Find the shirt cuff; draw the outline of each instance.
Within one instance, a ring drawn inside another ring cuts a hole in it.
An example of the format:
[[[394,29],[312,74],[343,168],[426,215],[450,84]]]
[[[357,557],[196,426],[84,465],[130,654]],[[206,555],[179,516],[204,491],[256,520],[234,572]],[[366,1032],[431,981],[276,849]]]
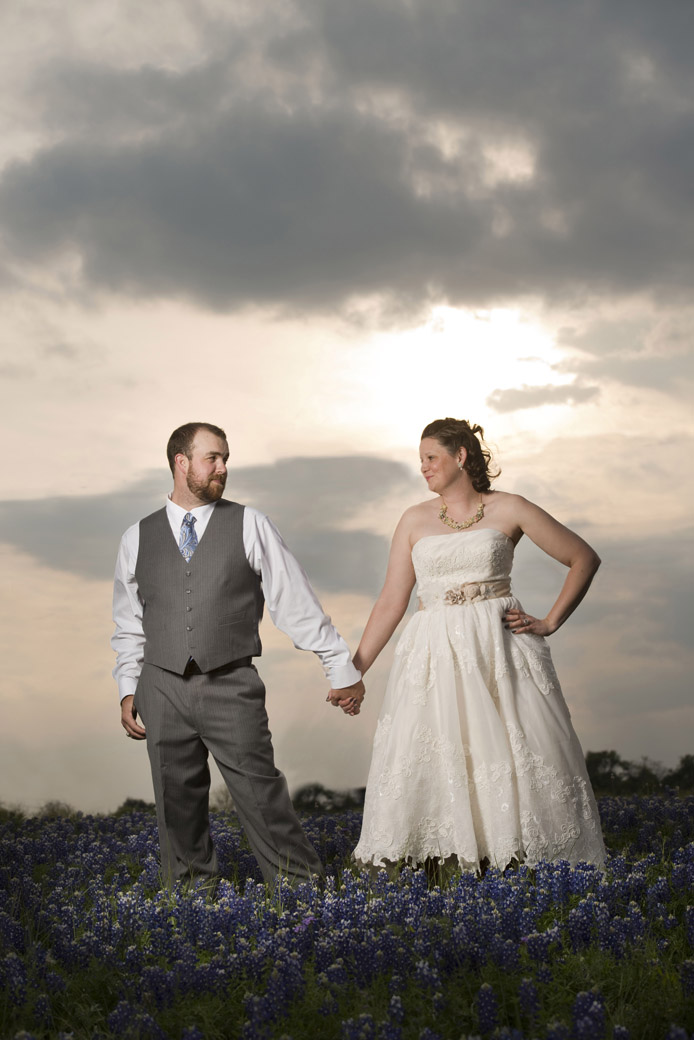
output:
[[[333,689],[340,689],[356,684],[361,678],[361,674],[351,662],[344,665],[331,668],[329,674],[329,678]]]
[[[120,700],[127,696],[134,696],[138,682],[138,678],[130,676],[121,676],[118,680],[118,687]]]

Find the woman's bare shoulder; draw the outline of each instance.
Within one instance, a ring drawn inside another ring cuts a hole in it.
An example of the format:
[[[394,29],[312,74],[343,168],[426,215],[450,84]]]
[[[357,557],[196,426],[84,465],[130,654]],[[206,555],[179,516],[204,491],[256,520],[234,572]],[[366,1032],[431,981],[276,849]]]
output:
[[[415,504],[407,508],[402,515],[397,526],[397,532],[409,536],[420,528],[429,521],[438,511],[437,500],[432,499]]]
[[[521,494],[499,493],[504,495],[502,502],[503,509],[508,510],[508,516],[512,515],[516,517],[521,527],[526,522],[536,521],[542,518],[554,520],[551,514],[540,505]]]
[[[485,519],[489,525],[505,533],[517,544],[523,533],[524,518],[531,503],[521,495],[504,491],[494,490],[489,496],[485,496]]]
[[[529,508],[533,508],[533,504],[526,498],[520,494],[495,490],[494,489],[491,500],[487,505],[493,505],[495,510],[500,514],[511,519],[517,517]]]
[[[497,500],[501,503],[511,506],[528,501],[525,497],[517,493],[502,491],[495,488],[492,493],[495,500]]]
[[[429,514],[440,509],[440,497],[437,497],[422,501],[411,506],[407,509],[403,515],[410,514],[420,516]]]
[[[402,515],[400,522],[406,524],[415,524],[429,517],[440,509],[439,499],[432,499],[417,503],[407,508]]]

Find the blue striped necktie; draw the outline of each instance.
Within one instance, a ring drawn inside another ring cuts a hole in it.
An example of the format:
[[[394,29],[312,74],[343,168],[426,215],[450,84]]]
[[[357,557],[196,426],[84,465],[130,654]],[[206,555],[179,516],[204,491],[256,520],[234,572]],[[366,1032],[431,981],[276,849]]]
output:
[[[181,526],[179,538],[179,550],[186,561],[190,560],[198,544],[198,540],[194,528],[196,520],[189,511],[184,517]]]

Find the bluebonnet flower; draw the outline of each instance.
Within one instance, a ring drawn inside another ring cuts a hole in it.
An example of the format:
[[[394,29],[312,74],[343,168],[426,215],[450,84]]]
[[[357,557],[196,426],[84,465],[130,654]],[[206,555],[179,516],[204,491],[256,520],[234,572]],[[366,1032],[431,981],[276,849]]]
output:
[[[363,1014],[355,1019],[347,1019],[341,1023],[341,1036],[342,1040],[377,1040],[377,1029],[376,1024],[372,1016],[368,1014]]]
[[[0,987],[5,989],[8,995],[10,1003],[16,1006],[21,1006],[25,1003],[27,996],[27,975],[26,966],[16,952],[10,951],[0,961]]]
[[[439,991],[432,996],[432,1012],[435,1017],[442,1014],[446,1009],[448,1002],[443,992]]]
[[[134,1040],[145,1036],[150,1040],[169,1040],[168,1036],[151,1015],[131,1005],[126,1001],[121,1001],[108,1017],[108,1028],[118,1036]]]
[[[648,905],[658,903],[667,902],[671,895],[671,889],[670,882],[663,877],[659,877],[653,884],[649,886],[646,893]]]
[[[680,967],[680,980],[683,992],[686,997],[690,997],[694,996],[694,959],[688,959],[683,961]]]
[[[532,1025],[539,1013],[539,998],[537,988],[531,979],[527,978],[523,978],[519,985],[518,995],[521,1012],[529,1021]]]
[[[19,953],[23,953],[25,949],[25,931],[21,924],[4,911],[0,911],[0,943],[8,950],[13,950]]]
[[[572,1008],[573,1034],[577,1040],[603,1040],[606,1026],[604,999],[598,991],[594,990],[589,992],[580,992],[576,997]]]
[[[563,1023],[554,1020],[553,1022],[549,1023],[545,1035],[545,1040],[569,1040],[569,1028]]]
[[[389,1020],[384,1020],[378,1024],[377,1036],[378,1040],[402,1040],[402,1030],[401,1026]]]
[[[539,962],[546,962],[553,944],[561,942],[561,936],[558,928],[555,926],[541,933],[535,932],[527,936],[526,943],[527,949],[531,958]]]
[[[415,977],[418,984],[424,988],[433,989],[439,989],[441,985],[441,980],[438,970],[423,959],[417,962],[415,970]]]
[[[571,943],[572,950],[575,952],[591,945],[594,923],[593,912],[593,903],[583,899],[576,907],[569,912],[566,922],[566,926]]]
[[[498,1014],[498,1001],[495,992],[491,985],[485,983],[479,988],[476,999],[476,1005],[479,1029],[484,1033],[491,1032],[497,1024]]]
[[[629,924],[631,939],[633,943],[643,940],[646,934],[646,922],[642,912],[638,905],[632,901],[627,908],[627,920]]]
[[[687,1030],[677,1025],[672,1025],[665,1036],[665,1040],[690,1040]]]
[[[176,990],[175,976],[173,972],[156,965],[143,967],[140,985],[138,989],[141,995],[151,998],[156,1007],[160,1009],[170,1006],[173,1001]]]
[[[570,864],[565,860],[561,860],[553,864],[553,869],[549,877],[549,886],[552,896],[554,904],[559,905],[563,905],[568,899],[572,889],[571,880],[572,870]]]
[[[437,887],[427,892],[425,912],[427,916],[434,917],[440,917],[445,911],[446,900],[440,889]]]
[[[115,1009],[108,1016],[108,1029],[118,1036],[124,1036],[134,1023],[136,1023],[138,1010],[125,1000],[119,1002]]]
[[[52,1018],[52,1010],[50,1000],[47,994],[41,992],[35,999],[33,1011],[34,1017],[37,1022],[46,1025],[50,1025]]]
[[[49,970],[45,972],[44,980],[46,989],[54,993],[63,991],[66,987],[66,983],[63,977],[56,972]]]
[[[404,1016],[404,1010],[401,997],[395,994],[390,997],[388,1012],[389,1018],[396,1023],[402,1023]]]
[[[319,1013],[326,1017],[337,1013],[339,1009],[339,1005],[337,1000],[333,993],[327,992],[323,998],[322,1002],[318,1009]]]
[[[388,990],[391,995],[399,994],[403,986],[403,980],[397,973],[393,973],[389,981]]]
[[[491,959],[498,965],[510,973],[515,972],[518,968],[520,961],[520,951],[518,942],[510,939],[502,940],[500,936],[496,936],[491,945]]]
[[[694,906],[688,906],[685,910],[685,926],[687,943],[688,943],[690,947],[694,948]]]
[[[338,982],[343,982],[345,971],[343,960],[340,958],[329,966],[325,972],[325,974],[329,981]]]

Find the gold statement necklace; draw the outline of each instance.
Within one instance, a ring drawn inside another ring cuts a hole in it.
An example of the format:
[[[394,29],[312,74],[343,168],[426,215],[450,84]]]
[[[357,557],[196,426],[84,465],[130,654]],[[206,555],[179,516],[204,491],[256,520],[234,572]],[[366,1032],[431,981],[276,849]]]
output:
[[[453,530],[460,531],[467,529],[482,519],[484,515],[484,504],[480,498],[477,512],[470,518],[461,522],[457,522],[448,516],[448,507],[442,495],[443,506],[437,517],[445,524]]]

